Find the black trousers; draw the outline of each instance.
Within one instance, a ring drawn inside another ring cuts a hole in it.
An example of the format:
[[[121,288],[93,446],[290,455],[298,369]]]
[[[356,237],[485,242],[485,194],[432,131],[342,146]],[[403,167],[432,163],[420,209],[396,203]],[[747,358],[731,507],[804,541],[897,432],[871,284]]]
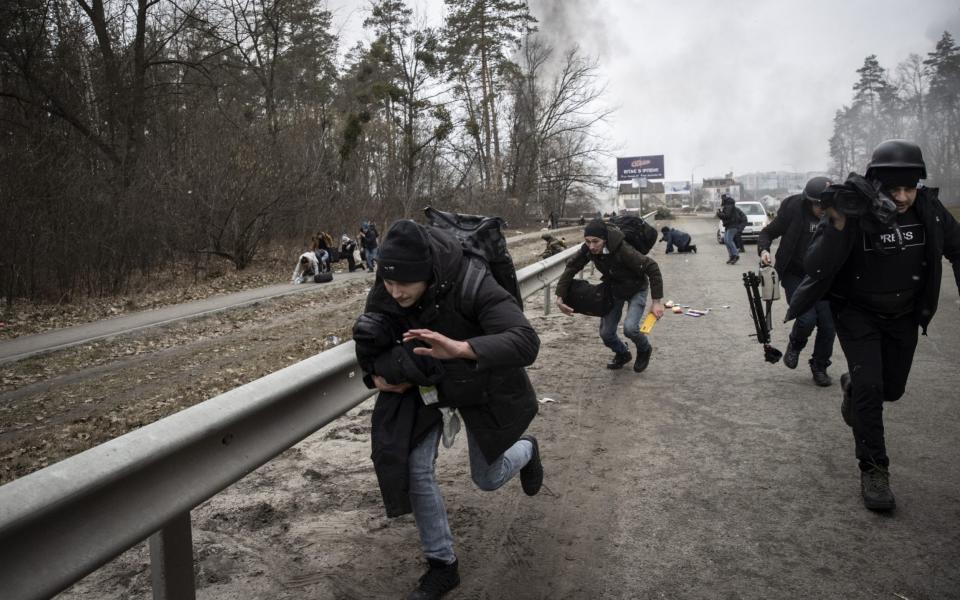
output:
[[[851,413],[857,457],[861,471],[878,466],[887,467],[889,462],[884,441],[883,402],[898,400],[904,393],[918,339],[918,324],[913,314],[893,319],[887,319],[852,306],[831,303],[837,335],[848,364],[852,389],[852,408]]]
[[[360,268],[365,269],[365,265],[359,265],[355,262],[354,257],[352,252],[348,252],[344,255],[346,255],[348,263],[348,271],[352,272]]]

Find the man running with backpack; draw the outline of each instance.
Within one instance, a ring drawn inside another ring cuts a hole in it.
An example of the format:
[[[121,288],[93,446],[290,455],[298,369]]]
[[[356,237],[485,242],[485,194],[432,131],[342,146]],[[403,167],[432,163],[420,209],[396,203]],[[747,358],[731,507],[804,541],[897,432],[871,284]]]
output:
[[[645,334],[640,332],[640,324],[645,310],[647,293],[649,288],[652,300],[650,311],[659,319],[663,314],[663,280],[657,263],[630,244],[622,231],[615,226],[606,224],[600,218],[587,223],[584,232],[584,243],[579,251],[568,263],[557,284],[556,290],[558,307],[564,314],[573,315],[574,309],[562,302],[574,277],[591,260],[602,274],[602,281],[608,285],[614,301],[612,309],[601,318],[599,334],[605,345],[616,353],[607,365],[607,369],[620,369],[633,358],[628,346],[616,333],[625,303],[628,309],[623,326],[624,335],[636,344],[637,355],[633,367],[634,371],[639,373],[647,368],[652,351],[652,347]]]
[[[367,385],[380,390],[373,413],[371,430],[374,464],[388,516],[393,517],[412,512],[429,567],[407,600],[437,600],[460,584],[459,565],[445,506],[435,472],[439,441],[449,448],[459,428],[458,412],[465,425],[471,475],[475,484],[483,491],[497,490],[518,475],[523,492],[530,497],[540,492],[544,473],[537,439],[524,433],[538,411],[538,401],[524,367],[534,362],[541,342],[517,301],[478,260],[465,254],[460,242],[449,230],[422,226],[408,219],[393,222],[381,245],[375,283],[368,296],[365,309],[354,328],[357,355]]]

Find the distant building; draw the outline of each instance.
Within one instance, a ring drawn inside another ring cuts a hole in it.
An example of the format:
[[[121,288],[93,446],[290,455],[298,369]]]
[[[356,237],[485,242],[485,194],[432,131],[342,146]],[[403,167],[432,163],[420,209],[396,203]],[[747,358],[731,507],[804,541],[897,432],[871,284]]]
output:
[[[665,199],[664,184],[660,182],[656,182],[648,181],[646,187],[634,187],[633,183],[620,183],[618,187],[617,206],[617,212],[625,210],[649,211],[653,208],[665,205]]]
[[[738,176],[738,180],[745,190],[749,190],[756,196],[766,193],[782,198],[797,193],[802,190],[808,180],[817,176],[830,176],[826,173],[817,171],[800,172],[773,171],[749,173]]]
[[[677,182],[663,182],[665,197],[665,205],[669,207],[673,207],[692,206],[692,191],[690,182],[683,181]]]
[[[716,208],[720,206],[722,194],[726,194],[734,198],[735,202],[742,198],[741,185],[733,179],[732,174],[728,174],[726,177],[709,179],[705,178],[703,181],[704,203],[709,204]]]

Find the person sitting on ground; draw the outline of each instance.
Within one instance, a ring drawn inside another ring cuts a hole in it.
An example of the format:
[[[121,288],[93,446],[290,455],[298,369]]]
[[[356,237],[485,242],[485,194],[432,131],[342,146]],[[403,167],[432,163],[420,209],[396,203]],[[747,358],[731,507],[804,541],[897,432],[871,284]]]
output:
[[[673,253],[675,246],[678,253],[686,253],[690,252],[697,253],[697,246],[693,244],[691,236],[687,233],[677,229],[665,226],[660,229],[664,237],[659,241],[667,243],[666,254]]]
[[[566,249],[566,245],[563,239],[558,239],[550,234],[543,234],[542,239],[546,241],[547,246],[541,256],[544,259],[559,253]]]
[[[309,251],[301,254],[293,273],[291,283],[296,284],[300,284],[306,282],[312,282],[314,278],[320,271],[320,264],[314,251]]]

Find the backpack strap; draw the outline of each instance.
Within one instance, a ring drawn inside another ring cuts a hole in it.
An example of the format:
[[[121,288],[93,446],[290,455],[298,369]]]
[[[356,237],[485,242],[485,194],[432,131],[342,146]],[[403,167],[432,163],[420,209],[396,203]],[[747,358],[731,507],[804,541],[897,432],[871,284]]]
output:
[[[467,314],[474,314],[474,305],[484,276],[487,269],[480,259],[470,256],[468,260],[466,271],[461,289],[461,306]]]

